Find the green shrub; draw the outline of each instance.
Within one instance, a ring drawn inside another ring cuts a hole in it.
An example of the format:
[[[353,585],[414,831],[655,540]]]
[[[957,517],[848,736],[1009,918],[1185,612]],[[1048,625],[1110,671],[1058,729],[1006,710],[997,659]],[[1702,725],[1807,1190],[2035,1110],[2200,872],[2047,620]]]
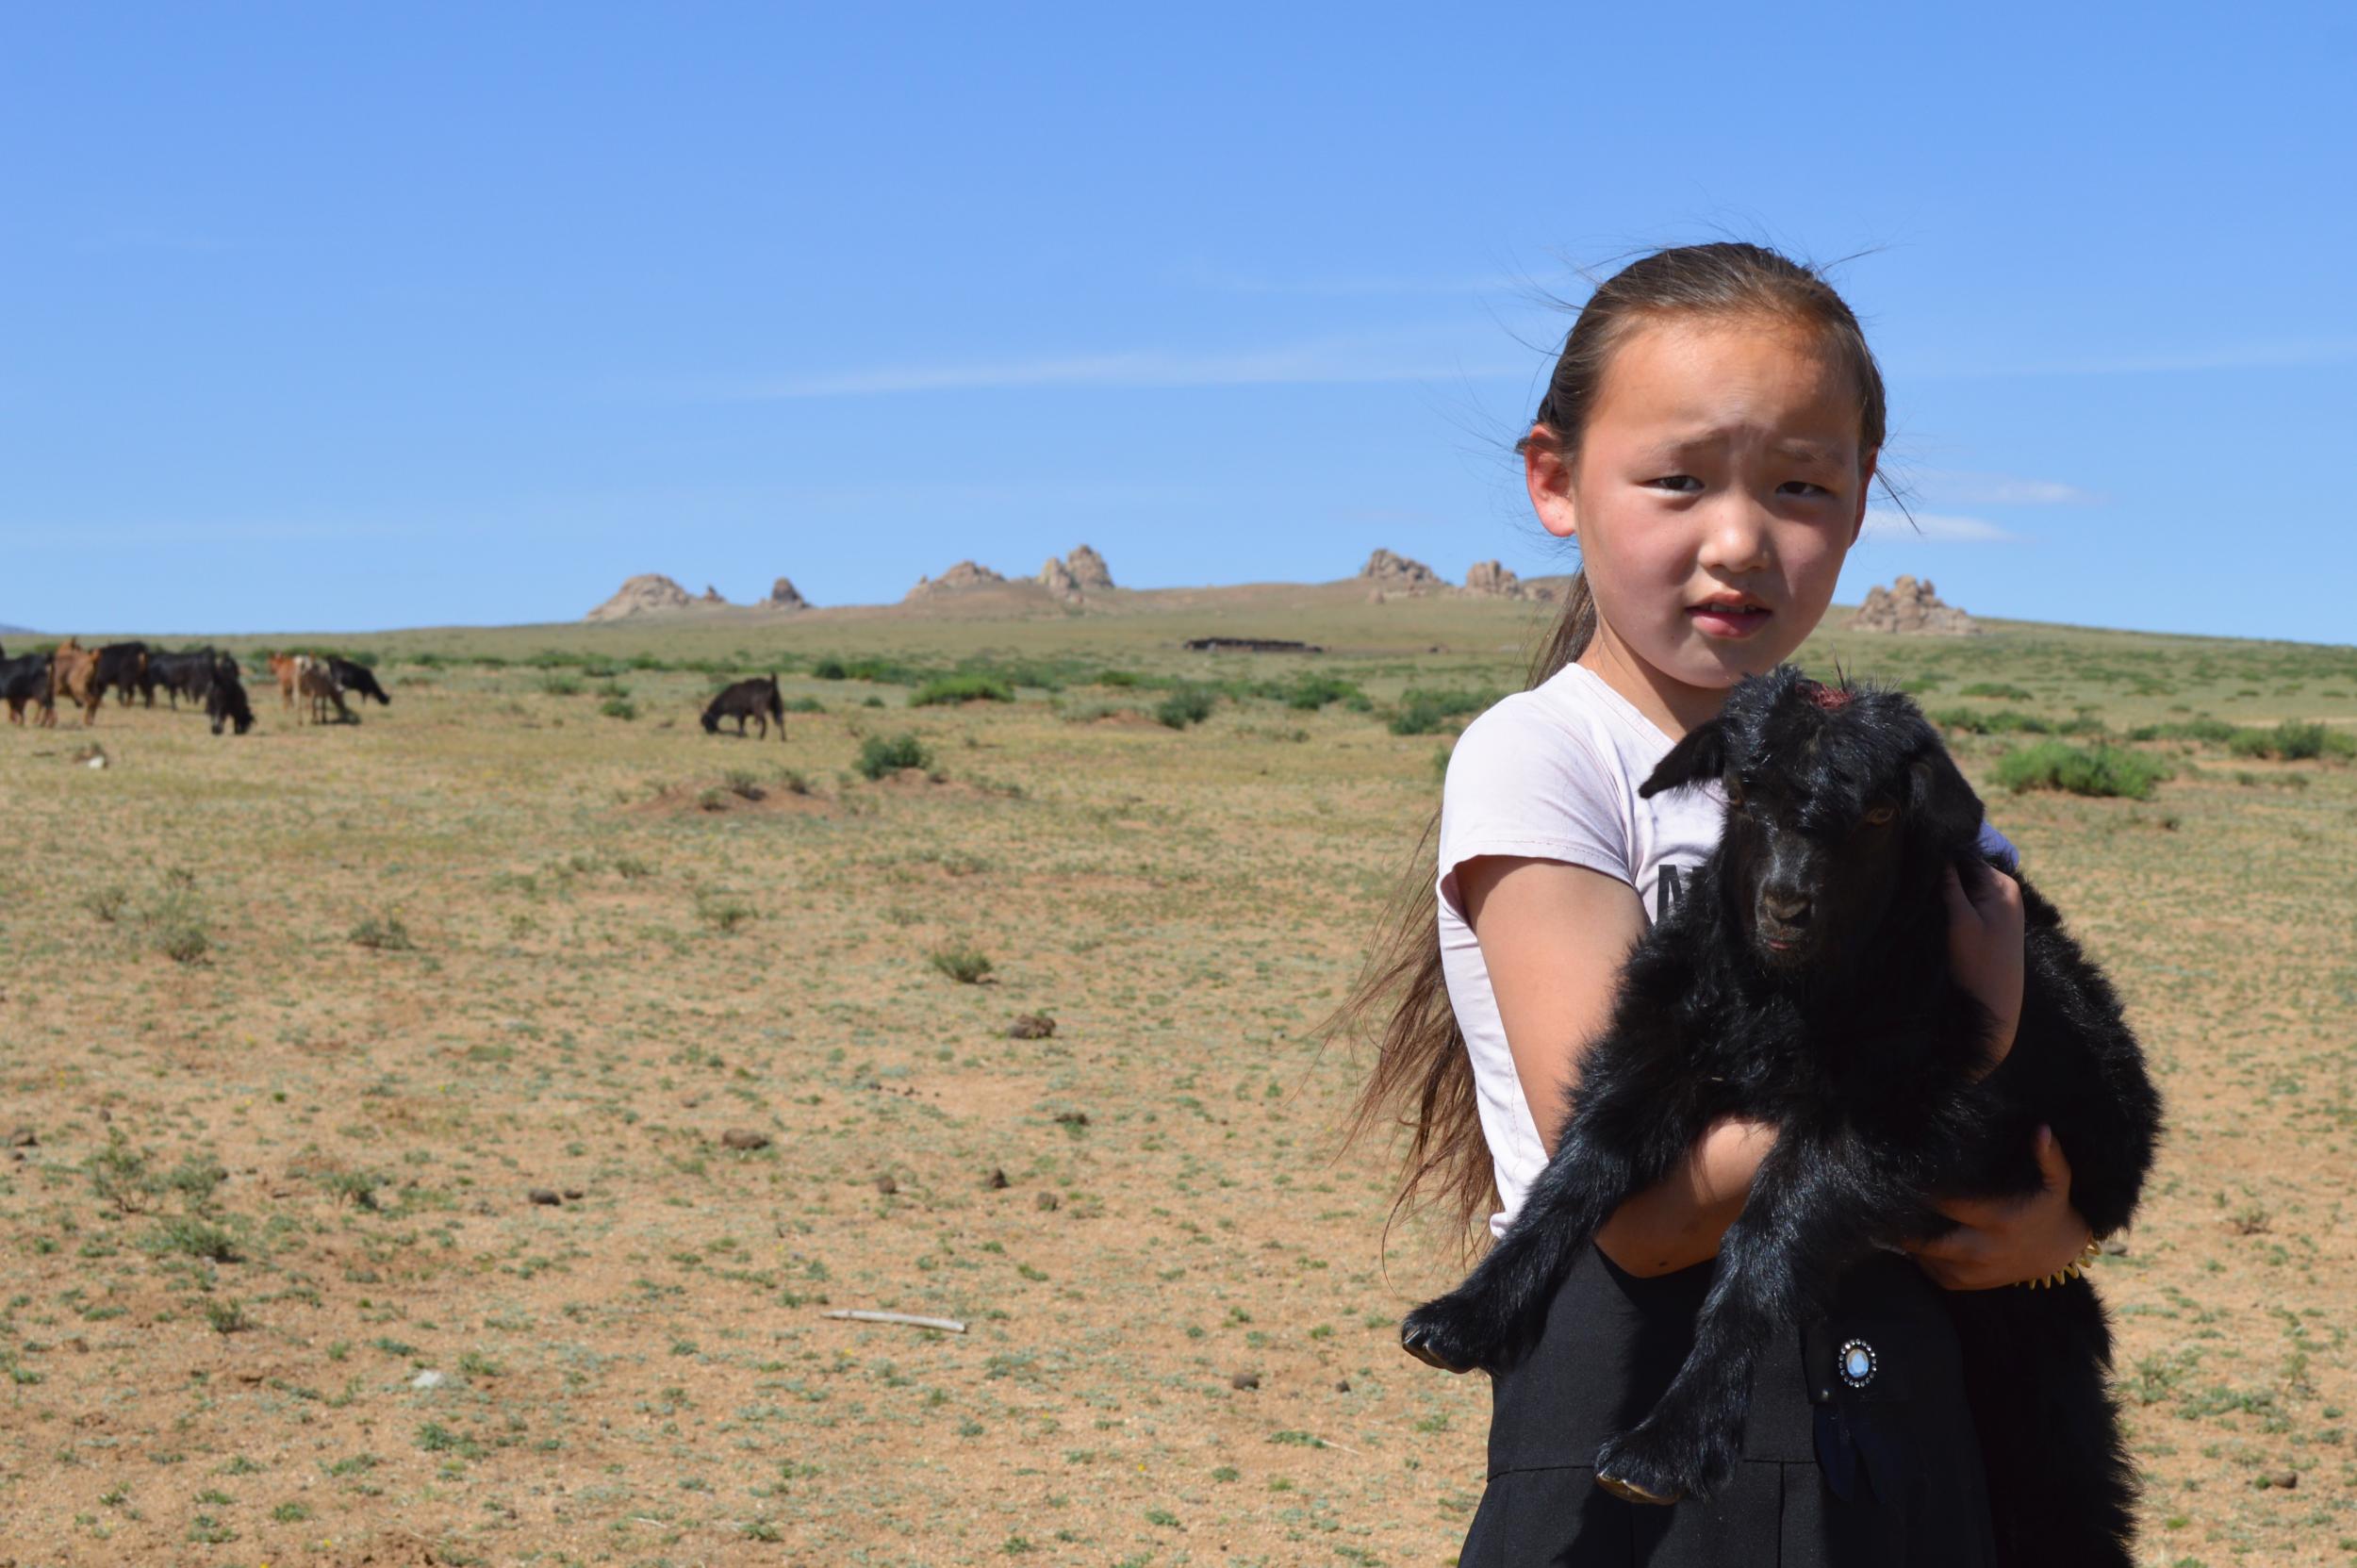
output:
[[[1978,734],[2022,733],[2036,734],[2051,734],[2055,727],[2043,718],[2009,709],[1984,711],[1968,708],[1948,708],[1929,715],[1934,722],[1943,727]]]
[[[1400,704],[1388,722],[1391,733],[1401,736],[1440,734],[1452,720],[1481,712],[1498,701],[1498,694],[1492,691],[1438,691],[1411,689],[1403,694]]]
[[[602,703],[599,711],[602,716],[623,721],[635,720],[638,709],[629,698],[617,696],[608,698]]]
[[[2331,730],[2322,723],[2286,719],[2270,730],[2239,729],[2233,732],[2227,742],[2230,751],[2238,756],[2280,758],[2285,760],[2312,760],[2329,756],[2343,758],[2357,755],[2357,734]]]
[[[1961,688],[1960,696],[1992,698],[2021,701],[2034,701],[2034,695],[2030,690],[2010,684],[1988,682],[1976,682]]]
[[[1357,711],[1367,711],[1373,704],[1354,683],[1327,675],[1306,675],[1298,677],[1289,685],[1274,685],[1267,693],[1295,711],[1318,711],[1334,702],[1342,702]]]
[[[2187,721],[2174,721],[2140,726],[2130,731],[2128,738],[2134,741],[2146,741],[2158,739],[2178,740],[2193,740],[2210,744],[2227,744],[2238,733],[2234,725],[2209,716],[2202,716]]]
[[[855,766],[860,773],[871,781],[879,781],[888,774],[906,768],[931,769],[932,755],[914,734],[904,734],[894,737],[870,736],[865,739]]]
[[[832,681],[840,681],[849,678],[849,669],[842,659],[832,656],[818,658],[812,666],[811,674],[817,679]]]
[[[1208,718],[1216,701],[1211,693],[1200,687],[1190,686],[1171,693],[1154,709],[1154,717],[1159,723],[1178,731]]]
[[[224,1228],[194,1217],[184,1216],[165,1222],[147,1241],[150,1249],[160,1252],[174,1252],[213,1262],[227,1263],[239,1261],[239,1255],[235,1236]]]
[[[910,706],[942,705],[981,701],[1009,702],[1014,700],[1014,690],[1002,681],[989,676],[969,673],[934,677],[917,687],[908,700]]]
[[[2090,751],[2074,748],[2053,739],[2001,755],[1994,769],[1997,782],[2017,793],[2035,788],[2055,789],[2085,796],[2148,799],[2155,783],[2168,775],[2163,765],[2139,752],[2102,744]]]
[[[821,714],[826,711],[822,703],[814,697],[803,695],[783,701],[783,710],[789,713]]]
[[[543,677],[539,683],[539,688],[546,695],[560,697],[580,696],[585,688],[582,681],[569,674],[550,674]]]
[[[961,983],[977,983],[993,970],[993,965],[990,959],[967,944],[961,943],[950,947],[935,949],[928,954],[929,963],[938,971]]]
[[[388,915],[381,920],[374,916],[366,917],[356,924],[349,933],[349,940],[354,945],[377,951],[408,951],[413,949],[414,943],[404,924],[398,916]]]

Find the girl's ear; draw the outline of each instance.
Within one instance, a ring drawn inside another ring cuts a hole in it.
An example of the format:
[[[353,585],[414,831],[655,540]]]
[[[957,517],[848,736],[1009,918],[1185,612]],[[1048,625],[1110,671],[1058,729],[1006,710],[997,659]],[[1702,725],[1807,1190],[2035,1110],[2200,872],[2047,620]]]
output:
[[[1577,536],[1575,507],[1571,487],[1571,465],[1557,444],[1553,433],[1541,425],[1532,430],[1524,449],[1526,487],[1535,514],[1545,529],[1556,537],[1570,538]]]
[[[1722,720],[1713,719],[1692,729],[1672,748],[1639,789],[1640,797],[1649,798],[1660,792],[1720,777],[1723,773],[1726,762],[1725,737]]]

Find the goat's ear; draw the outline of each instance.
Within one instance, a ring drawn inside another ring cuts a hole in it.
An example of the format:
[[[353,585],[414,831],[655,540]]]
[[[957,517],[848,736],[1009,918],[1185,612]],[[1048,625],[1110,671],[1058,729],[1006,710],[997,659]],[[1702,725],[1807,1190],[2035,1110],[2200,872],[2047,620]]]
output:
[[[1981,801],[1945,750],[1927,751],[1909,766],[1910,808],[1913,815],[1929,825],[1936,839],[1944,844],[1970,844],[1976,841],[1984,813]]]
[[[1649,798],[1657,793],[1719,777],[1724,770],[1726,760],[1725,734],[1722,721],[1715,719],[1697,726],[1676,742],[1638,791],[1640,797]]]

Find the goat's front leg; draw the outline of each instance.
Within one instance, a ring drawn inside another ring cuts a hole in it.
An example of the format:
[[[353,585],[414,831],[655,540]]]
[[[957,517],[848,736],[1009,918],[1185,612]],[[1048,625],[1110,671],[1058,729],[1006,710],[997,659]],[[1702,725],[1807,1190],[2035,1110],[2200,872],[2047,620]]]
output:
[[[1634,1502],[1670,1504],[1688,1494],[1706,1495],[1729,1478],[1738,1463],[1755,1369],[1772,1335],[1822,1310],[1836,1278],[1879,1232],[1876,1183],[1854,1147],[1785,1134],[1762,1163],[1740,1215],[1721,1239],[1716,1278],[1697,1320],[1695,1343],[1675,1378],[1642,1424],[1602,1446],[1596,1461],[1597,1484]]]
[[[1658,1180],[1707,1128],[1717,1103],[1694,1094],[1685,1072],[1686,1056],[1659,1042],[1612,1034],[1591,1048],[1582,1066],[1582,1083],[1556,1152],[1534,1184],[1506,1234],[1458,1289],[1415,1310],[1402,1322],[1402,1348],[1427,1363],[1451,1372],[1501,1367],[1536,1333],[1555,1288],[1580,1250],[1625,1199]]]

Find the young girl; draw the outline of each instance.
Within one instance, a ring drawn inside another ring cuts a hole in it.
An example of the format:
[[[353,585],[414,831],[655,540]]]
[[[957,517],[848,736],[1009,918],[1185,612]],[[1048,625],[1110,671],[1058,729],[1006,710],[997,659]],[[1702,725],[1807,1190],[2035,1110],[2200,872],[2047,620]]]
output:
[[[1786,660],[1818,624],[1862,524],[1886,424],[1882,378],[1853,312],[1815,272],[1755,245],[1714,244],[1659,251],[1606,281],[1577,316],[1522,450],[1533,508],[1550,534],[1578,541],[1582,566],[1528,690],[1502,701],[1467,728],[1450,759],[1440,817],[1438,876],[1405,901],[1345,1015],[1383,1015],[1380,1051],[1352,1130],[1397,1120],[1410,1129],[1402,1202],[1435,1188],[1467,1226],[1495,1190],[1490,1233],[1502,1234],[1560,1131],[1582,1046],[1606,1021],[1621,960],[1715,845],[1723,801],[1704,788],[1640,799],[1636,789],[1680,735],[1716,714],[1734,682]],[[1992,1289],[2052,1273],[2078,1256],[2090,1232],[2070,1207],[2063,1153],[2041,1134],[2046,1194],[2020,1204],[1952,1202],[1954,1231],[1855,1267],[1838,1285],[1833,1317],[1798,1333],[1758,1370],[1739,1477],[1710,1501],[1646,1508],[1597,1489],[1591,1467],[1599,1444],[1640,1420],[1685,1357],[1722,1234],[1739,1213],[1774,1127],[1728,1120],[1695,1144],[1682,1171],[1623,1205],[1563,1280],[1536,1349],[1493,1380],[1488,1486],[1459,1560],[1468,1568],[1556,1564],[1981,1564],[1994,1560],[1978,1455],[1938,1289]],[[1999,1020],[2001,1059],[2019,1011],[2023,948],[2018,884],[1999,874],[1975,902],[1950,874],[1951,949],[1955,973]],[[1834,1345],[1870,1342],[1880,1369],[1862,1390],[1833,1377]],[[1852,1400],[1877,1405],[1869,1421],[1842,1423]]]

